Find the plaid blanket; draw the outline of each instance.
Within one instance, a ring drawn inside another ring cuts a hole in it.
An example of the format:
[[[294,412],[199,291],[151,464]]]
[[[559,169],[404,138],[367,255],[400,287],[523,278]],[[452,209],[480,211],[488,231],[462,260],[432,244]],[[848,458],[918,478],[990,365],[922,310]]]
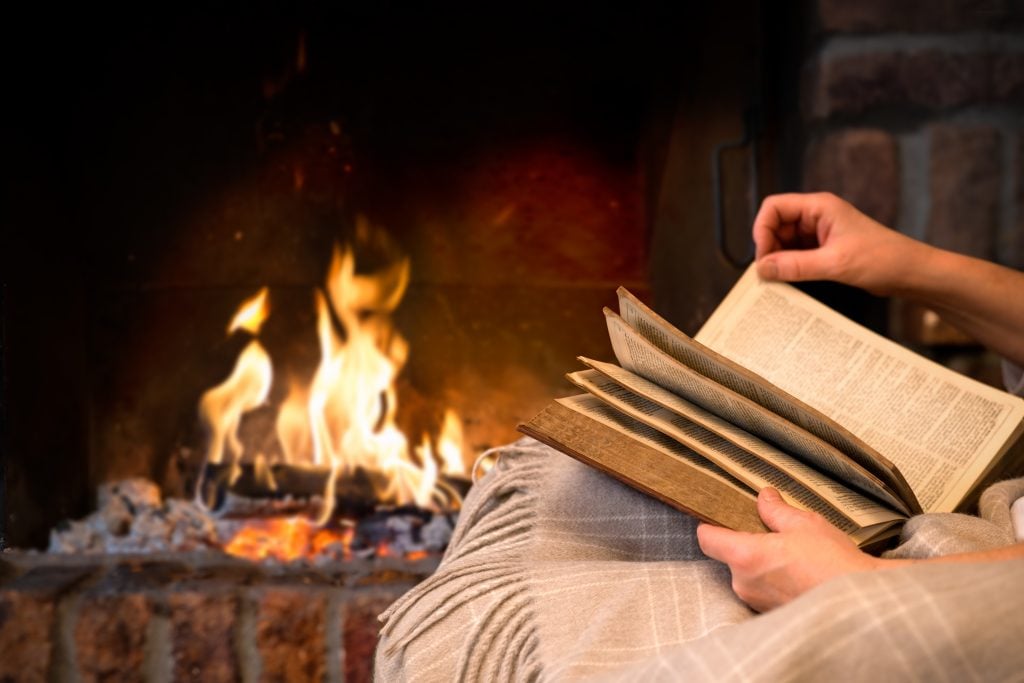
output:
[[[532,440],[524,439],[504,449],[497,466],[470,492],[451,544],[438,571],[387,609],[376,657],[378,681],[606,680],[610,681],[863,679],[994,680],[1024,678],[1024,590],[1024,561],[984,564],[921,565],[838,578],[765,615],[756,615],[732,594],[728,568],[702,555],[695,539],[696,521]],[[1024,493],[1024,478],[991,487],[982,500],[979,518],[953,514],[926,514],[909,521],[894,556],[922,557],[998,547],[1014,542],[1009,506]]]

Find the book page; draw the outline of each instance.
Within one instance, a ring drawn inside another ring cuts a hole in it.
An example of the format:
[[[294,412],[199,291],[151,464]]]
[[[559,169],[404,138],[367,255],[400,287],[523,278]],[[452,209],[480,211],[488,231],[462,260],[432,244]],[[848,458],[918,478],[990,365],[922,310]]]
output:
[[[862,525],[849,518],[810,489],[776,466],[751,454],[694,422],[628,390],[594,370],[572,373],[569,377],[573,382],[616,409],[672,438],[713,462],[733,476],[755,490],[770,486],[776,488],[787,502],[795,507],[816,512],[845,533],[849,534]],[[887,521],[904,517],[890,511],[880,520],[866,520],[869,524],[878,521]]]
[[[751,490],[679,444],[605,405],[593,396],[584,395],[554,401],[528,421],[518,426],[518,430],[679,510],[711,523],[732,529],[753,532],[768,531],[758,513],[756,496]]]
[[[620,287],[617,291],[621,317],[642,336],[667,354],[695,371],[772,412],[836,448],[880,480],[905,501],[912,511],[920,511],[920,507],[912,489],[893,464],[845,428],[810,406],[754,372],[687,336],[646,306],[624,288]]]
[[[1008,445],[1024,419],[1024,401],[962,376],[861,327],[788,284],[762,282],[752,265],[697,335],[700,342],[747,367],[843,425],[898,466],[927,511],[951,511]]]
[[[710,453],[687,441],[682,442],[717,463],[715,453],[719,453],[739,467],[758,470],[759,465],[751,460],[767,463],[808,489],[830,506],[861,527],[902,519],[906,516],[893,511],[833,480],[755,436],[649,381],[613,364],[581,358],[593,370],[571,374],[570,378],[574,383],[606,401],[613,402],[619,399],[628,404],[635,403],[631,393],[663,408],[676,417],[666,419],[703,447],[713,449]],[[775,484],[765,478],[758,482],[748,481],[724,464],[718,463],[756,489]],[[663,432],[661,422],[647,422]]]
[[[624,368],[719,416],[746,431],[778,445],[782,449],[800,458],[817,469],[830,475],[904,513],[910,512],[906,505],[877,478],[854,462],[837,449],[755,403],[693,370],[667,354],[642,336],[614,312],[604,309],[610,338],[618,362]]]
[[[611,408],[604,402],[588,393],[575,396],[557,399],[556,403],[596,421],[649,447],[685,461],[690,465],[722,483],[748,493],[754,493],[750,488],[721,468],[689,448],[647,425]]]

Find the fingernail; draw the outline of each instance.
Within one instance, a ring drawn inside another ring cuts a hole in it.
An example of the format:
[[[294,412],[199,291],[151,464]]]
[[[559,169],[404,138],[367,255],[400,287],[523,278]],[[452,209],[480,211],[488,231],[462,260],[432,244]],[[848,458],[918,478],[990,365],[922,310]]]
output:
[[[760,495],[773,500],[777,500],[781,497],[778,491],[772,487],[766,487],[760,490]]]
[[[764,259],[759,263],[758,270],[762,278],[767,279],[777,279],[778,275],[778,267],[773,259]]]

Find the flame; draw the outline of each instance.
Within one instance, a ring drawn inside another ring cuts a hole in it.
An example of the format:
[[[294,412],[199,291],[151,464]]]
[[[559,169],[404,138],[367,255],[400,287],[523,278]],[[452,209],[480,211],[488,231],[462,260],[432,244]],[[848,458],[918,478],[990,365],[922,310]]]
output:
[[[222,463],[225,453],[240,458],[244,452],[237,435],[243,414],[260,406],[266,401],[272,382],[272,368],[270,358],[258,341],[254,340],[247,345],[238,358],[231,374],[223,383],[207,391],[200,400],[200,417],[210,434],[205,462],[216,464]]]
[[[285,462],[297,462],[303,460],[303,454],[313,453],[313,444],[310,433],[307,407],[309,402],[308,395],[309,391],[293,381],[288,397],[279,409],[276,422],[276,430],[282,449],[283,458]]]
[[[449,408],[445,412],[444,419],[438,441],[437,450],[443,464],[443,472],[452,475],[464,475],[466,471],[463,455],[464,447],[462,425],[455,411]]]
[[[263,323],[269,315],[269,291],[267,287],[263,287],[258,293],[243,302],[229,324],[227,331],[229,335],[236,330],[242,329],[247,331],[254,336],[258,334]]]
[[[324,288],[315,292],[316,329],[321,360],[308,385],[289,377],[288,397],[278,406],[275,427],[283,460],[329,470],[318,525],[326,524],[333,511],[336,482],[361,470],[371,473],[377,499],[392,505],[415,504],[426,509],[449,509],[460,504],[460,496],[442,476],[465,476],[461,423],[455,411],[448,410],[435,440],[425,434],[414,449],[395,422],[398,404],[395,380],[408,358],[409,344],[394,327],[389,316],[398,307],[409,284],[410,266],[408,258],[394,258],[374,273],[357,273],[355,249],[335,246]],[[243,350],[230,377],[201,398],[200,413],[212,436],[207,451],[207,463],[240,462],[245,458],[253,463],[257,475],[273,481],[272,472],[263,456],[246,454],[237,433],[245,413],[266,403],[273,380],[271,360],[257,339]],[[294,539],[301,534],[301,524],[292,520],[289,526],[262,526],[231,542],[229,552],[240,554],[258,540],[273,547],[262,552],[275,557],[292,551],[280,549],[268,528]],[[240,306],[228,330],[245,329],[255,336],[269,313],[268,289],[264,288]],[[384,240],[364,218],[356,224],[358,242],[384,244]]]

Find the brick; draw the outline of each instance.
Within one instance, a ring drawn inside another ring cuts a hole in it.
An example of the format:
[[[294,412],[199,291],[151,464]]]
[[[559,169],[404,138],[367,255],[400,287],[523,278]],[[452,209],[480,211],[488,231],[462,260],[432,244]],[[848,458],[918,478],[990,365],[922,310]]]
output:
[[[170,594],[167,599],[171,623],[171,647],[173,666],[173,679],[177,681],[193,680],[202,681],[235,681],[239,679],[239,671],[233,637],[238,605],[237,599],[222,587],[218,592],[200,589],[179,591]]]
[[[326,669],[325,638],[327,599],[327,591],[283,587],[259,589],[256,593],[256,642],[262,664],[260,681],[319,681],[324,678]]]
[[[58,600],[63,593],[88,576],[88,569],[69,567],[40,567],[31,570],[6,584],[0,591],[0,681],[29,680],[45,680],[54,646],[52,640]]]
[[[999,102],[1024,102],[1024,51],[1006,51],[998,53],[993,56],[992,71],[992,100]]]
[[[372,679],[374,653],[379,636],[380,626],[377,616],[382,612],[401,595],[401,591],[377,590],[371,593],[356,596],[345,605],[343,632],[343,638],[345,657],[345,681],[349,683],[369,683]]]
[[[896,2],[889,0],[817,0],[817,15],[823,31],[841,33],[898,31],[902,32],[957,31],[995,27],[1004,28],[1009,24],[1020,24],[1024,16],[1021,4],[1015,0],[946,0],[942,3],[931,0],[903,0]]]
[[[990,97],[989,74],[992,60],[989,55],[979,52],[947,51],[936,48],[929,48],[912,51],[868,51],[861,53],[829,55],[822,56],[810,70],[805,86],[805,113],[810,118],[823,118],[843,114],[859,114],[871,109],[898,106],[920,107],[933,110],[986,101]]]
[[[113,680],[122,681],[143,681],[143,667],[146,632],[153,614],[152,601],[143,593],[105,593],[90,592],[85,594],[79,606],[74,631],[75,652],[77,667],[83,681]]]
[[[931,243],[950,250],[990,259],[994,257],[994,244],[999,224],[1000,204],[1002,137],[998,130],[987,126],[959,126],[940,124],[929,129],[930,159],[930,190],[931,202],[927,236]]]
[[[887,132],[875,129],[848,129],[833,133],[813,142],[808,149],[803,183],[805,191],[830,191],[849,201],[865,213],[886,225],[894,225],[898,215],[900,200],[900,174],[898,144],[894,137]]]
[[[31,680],[45,680],[53,646],[51,636],[55,615],[56,605],[52,602],[35,596],[14,591],[2,591],[0,595],[0,681]]]

